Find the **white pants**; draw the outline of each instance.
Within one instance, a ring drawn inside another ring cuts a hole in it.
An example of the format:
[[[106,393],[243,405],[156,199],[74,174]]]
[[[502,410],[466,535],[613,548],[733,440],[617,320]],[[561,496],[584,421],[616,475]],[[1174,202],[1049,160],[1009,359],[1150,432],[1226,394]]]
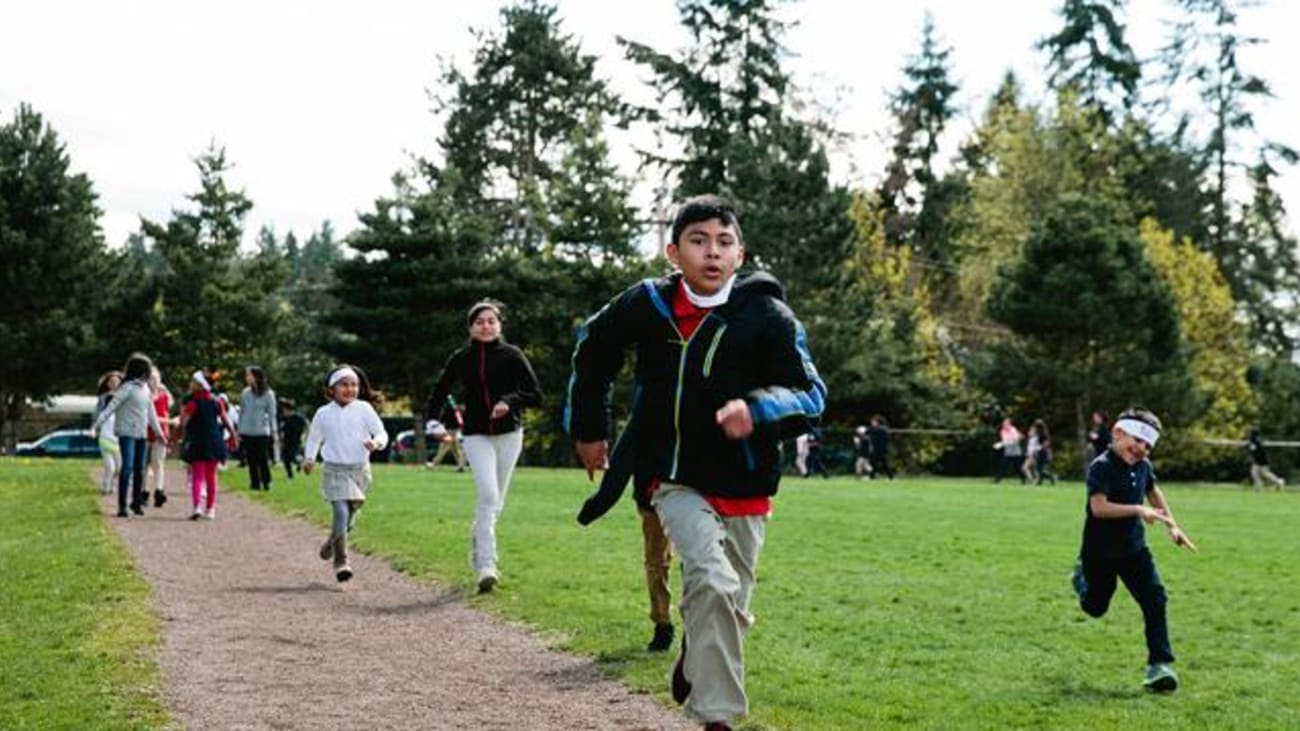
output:
[[[118,473],[121,468],[121,453],[114,437],[110,440],[100,439],[99,444],[102,462],[101,494],[108,495],[113,493],[116,487],[118,479]]]
[[[153,441],[148,443],[148,468],[151,473],[145,483],[146,492],[152,486],[153,491],[165,493],[165,462],[167,454],[166,442],[160,441]]]
[[[474,521],[471,533],[471,566],[477,572],[496,572],[497,558],[495,526],[504,505],[511,478],[523,445],[523,429],[503,434],[491,435],[476,434],[464,437],[463,446],[473,474],[477,495]]]
[[[683,621],[683,640],[687,649],[682,669],[692,688],[684,707],[688,714],[702,722],[725,721],[748,714],[748,706],[744,686],[743,638],[755,619],[749,611],[759,553],[763,545],[767,516],[720,517],[702,495],[690,487],[662,482],[651,501],[682,565],[682,591],[679,606]]]

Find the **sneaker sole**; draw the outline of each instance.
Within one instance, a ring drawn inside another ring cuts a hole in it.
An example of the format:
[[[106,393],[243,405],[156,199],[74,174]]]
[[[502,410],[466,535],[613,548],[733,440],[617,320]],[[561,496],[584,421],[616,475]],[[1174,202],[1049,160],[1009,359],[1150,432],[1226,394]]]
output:
[[[498,581],[497,577],[488,576],[479,580],[478,585],[478,593],[481,594],[491,593]]]
[[[1151,692],[1162,693],[1167,693],[1175,691],[1178,686],[1178,679],[1172,676],[1166,676],[1144,684],[1147,690]]]
[[[348,582],[353,576],[353,571],[349,568],[344,568],[336,571],[336,579],[339,583]]]

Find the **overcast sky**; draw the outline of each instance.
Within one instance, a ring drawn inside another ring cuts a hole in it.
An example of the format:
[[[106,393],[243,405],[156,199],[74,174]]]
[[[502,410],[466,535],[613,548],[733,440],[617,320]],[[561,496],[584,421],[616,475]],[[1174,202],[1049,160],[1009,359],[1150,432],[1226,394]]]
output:
[[[0,1],[0,118],[9,121],[18,102],[29,102],[50,121],[65,142],[76,170],[89,174],[100,197],[106,241],[117,246],[137,228],[140,215],[163,221],[198,185],[193,159],[214,139],[236,165],[229,182],[244,188],[255,203],[248,236],[264,223],[303,236],[329,219],[340,234],[356,228],[356,213],[390,190],[391,174],[407,165],[411,154],[432,154],[439,127],[426,92],[436,85],[439,55],[465,62],[474,46],[470,28],[496,28],[500,3],[493,1],[228,0],[217,4],[177,0]],[[874,185],[885,154],[885,96],[900,83],[900,67],[917,46],[923,13],[929,7],[944,43],[953,48],[952,67],[960,88],[961,119],[951,133],[950,146],[966,132],[1007,68],[1013,68],[1035,94],[1041,87],[1043,57],[1031,45],[1056,27],[1059,0],[889,2],[846,0],[803,0],[787,10],[800,23],[787,39],[794,78],[821,104],[835,109],[839,127],[856,138],[835,156],[836,174],[847,183]],[[603,60],[598,70],[619,90],[641,94],[642,72],[623,61],[614,39],[618,34],[664,49],[680,48],[686,41],[672,0],[559,0],[563,27]],[[1257,110],[1258,126],[1271,138],[1300,148],[1300,83],[1295,74],[1300,7],[1290,0],[1277,1],[1245,12],[1241,26],[1271,42],[1244,53],[1243,66],[1271,81],[1278,98]],[[1132,0],[1130,41],[1144,55],[1161,44],[1171,3],[1166,0]],[[1280,185],[1294,224],[1300,214],[1300,170],[1288,170]],[[631,141],[615,137],[616,155],[632,168]]]

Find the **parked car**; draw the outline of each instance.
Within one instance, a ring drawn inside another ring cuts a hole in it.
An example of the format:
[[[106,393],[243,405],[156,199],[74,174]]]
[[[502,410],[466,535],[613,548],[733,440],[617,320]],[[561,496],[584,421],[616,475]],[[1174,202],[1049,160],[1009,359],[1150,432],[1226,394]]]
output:
[[[98,458],[100,454],[99,446],[91,431],[78,429],[65,429],[49,433],[30,443],[18,443],[15,454],[19,456],[70,457],[79,457]]]

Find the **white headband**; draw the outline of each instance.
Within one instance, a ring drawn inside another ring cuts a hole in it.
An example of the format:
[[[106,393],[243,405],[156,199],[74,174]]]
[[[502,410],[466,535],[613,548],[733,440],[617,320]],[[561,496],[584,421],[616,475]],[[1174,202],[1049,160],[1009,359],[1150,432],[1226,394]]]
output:
[[[204,389],[202,390],[211,392],[212,388],[211,385],[201,370],[199,371],[195,371],[192,376],[192,381],[199,384]]]
[[[1118,420],[1115,426],[1131,436],[1146,442],[1149,446],[1154,447],[1160,436],[1160,432],[1154,427],[1137,419],[1126,418]]]
[[[330,373],[327,382],[327,386],[331,388],[344,378],[350,377],[359,382],[360,380],[356,371],[350,367],[342,367]]]

